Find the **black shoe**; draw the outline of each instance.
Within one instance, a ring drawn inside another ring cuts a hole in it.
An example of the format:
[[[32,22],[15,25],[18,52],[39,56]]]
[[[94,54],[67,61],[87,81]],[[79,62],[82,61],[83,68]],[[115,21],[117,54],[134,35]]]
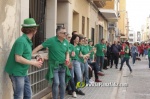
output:
[[[112,65],[109,67],[112,68]]]
[[[122,69],[119,69],[120,72]]]
[[[80,90],[78,91],[77,89],[76,93],[80,95],[85,95],[85,93],[84,93]]]
[[[72,95],[72,91],[70,89],[68,92],[68,95]]]
[[[118,69],[118,67],[115,68]]]

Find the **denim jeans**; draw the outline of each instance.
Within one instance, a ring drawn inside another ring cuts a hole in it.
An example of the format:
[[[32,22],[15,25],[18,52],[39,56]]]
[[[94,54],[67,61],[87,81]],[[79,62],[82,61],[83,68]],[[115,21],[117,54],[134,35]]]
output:
[[[71,76],[71,78],[68,85],[68,89],[73,91],[77,91],[76,90],[74,79],[74,69],[73,66],[70,70]]]
[[[81,67],[82,73],[85,77],[86,84],[87,83],[89,83],[89,72],[88,63],[87,62],[83,63],[81,61]],[[83,78],[84,78],[84,77],[83,76]]]
[[[72,63],[73,63],[74,73],[75,73],[77,82],[81,82],[82,80],[82,74],[80,62],[76,60],[73,60]],[[80,88],[76,89],[79,90],[80,90]]]
[[[64,99],[65,95],[65,90],[66,86],[65,81],[65,69],[60,65],[59,64],[59,68],[54,70],[54,75],[52,87],[52,91],[53,99],[58,99],[58,93],[60,93],[60,99]],[[60,90],[58,90],[59,88],[60,86]]]
[[[149,69],[150,67],[150,57],[148,57],[149,61]]]
[[[96,56],[96,64],[97,70],[98,70],[102,71],[104,63],[104,56]],[[99,66],[100,63],[100,68]]]
[[[28,76],[14,76],[10,75],[9,77],[10,77],[12,84],[14,93],[13,98],[16,99],[31,99],[32,93],[30,83]]]
[[[132,61],[134,65],[136,60],[136,56],[137,54],[136,53],[132,53]]]
[[[124,57],[121,63],[121,64],[120,70],[122,70],[123,65],[126,60],[126,65],[127,65],[130,71],[132,71],[132,70],[129,64],[129,58]]]

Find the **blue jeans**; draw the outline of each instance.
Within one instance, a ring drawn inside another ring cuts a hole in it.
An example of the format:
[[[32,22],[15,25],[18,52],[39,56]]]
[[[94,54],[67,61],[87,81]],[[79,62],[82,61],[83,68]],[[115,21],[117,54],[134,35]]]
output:
[[[137,54],[136,53],[132,53],[132,61],[134,65],[135,63]]]
[[[150,67],[150,57],[148,57],[149,61],[149,69]]]
[[[131,72],[132,70],[129,64],[129,58],[124,57],[121,63],[121,65],[120,69],[121,71],[124,63],[125,61],[126,63],[126,64]]]
[[[68,89],[73,91],[77,91],[76,90],[74,79],[74,70],[73,65],[71,69],[70,68],[71,78],[68,85]]]
[[[14,93],[13,98],[16,99],[31,99],[32,93],[30,83],[28,76],[14,76],[10,75],[9,77],[10,77],[12,84]]]
[[[87,83],[89,83],[89,72],[88,63],[87,62],[83,63],[81,61],[81,67],[82,73],[85,77],[86,84]],[[83,76],[83,78],[84,78],[84,77]]]
[[[81,82],[82,80],[82,74],[80,62],[76,60],[73,60],[72,63],[73,63],[74,73],[75,73],[77,82]],[[79,90],[80,90],[80,88],[76,89]]]
[[[98,70],[102,71],[104,63],[104,56],[96,56],[96,64],[97,70]],[[99,66],[100,63],[100,68]]]
[[[60,64],[58,69],[54,69],[54,75],[52,87],[52,91],[53,99],[58,99],[58,93],[60,92],[60,99],[64,99],[65,95],[65,90],[66,86],[65,81],[65,70]],[[60,91],[57,89],[59,89],[59,85],[60,87]]]

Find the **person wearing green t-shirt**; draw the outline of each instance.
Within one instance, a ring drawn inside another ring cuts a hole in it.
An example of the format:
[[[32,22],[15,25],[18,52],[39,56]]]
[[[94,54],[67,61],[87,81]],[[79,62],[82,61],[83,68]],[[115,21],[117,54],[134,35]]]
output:
[[[70,62],[69,53],[69,43],[66,39],[66,29],[63,27],[58,27],[56,30],[56,36],[52,37],[48,39],[40,45],[35,48],[32,53],[33,54],[37,53],[37,52],[43,48],[48,48],[48,71],[46,75],[46,79],[51,83],[52,83],[52,91],[53,99],[58,99],[59,93],[60,91],[60,99],[64,99],[65,95],[65,91],[66,85],[71,78],[71,75],[68,66]]]
[[[100,43],[95,45],[96,51],[96,61],[97,69],[98,69],[102,72],[103,67],[104,63],[104,61],[105,53],[107,49],[105,44],[105,40],[103,39],[101,39]],[[100,70],[99,67],[99,63],[100,65]]]
[[[90,41],[88,42],[89,46],[90,54],[90,59],[89,57],[90,61],[89,59],[90,62],[94,61],[94,50],[93,41]]]
[[[129,56],[130,51],[129,42],[125,42],[125,47],[124,51],[125,53],[123,59],[121,63],[120,71],[121,71],[123,66],[124,62],[126,62],[126,64],[128,67],[130,71],[131,74],[132,72],[132,71],[131,67],[129,63],[130,55]]]
[[[74,69],[72,65],[72,57],[76,56],[75,55],[74,46],[70,43],[71,37],[71,36],[69,33],[66,38],[68,40],[69,44],[69,52],[71,63],[70,61],[69,69],[71,74],[71,78],[69,82],[67,87],[68,89],[68,94],[71,95],[75,98],[77,97],[76,93],[76,89],[74,79]]]
[[[22,24],[22,29],[23,35],[17,39],[13,45],[8,58],[7,63],[6,61],[5,72],[7,72],[9,74],[10,80],[11,78],[14,93],[13,95],[13,99],[31,99],[32,95],[31,86],[29,79],[27,75],[29,67],[30,66],[35,66],[39,68],[42,66],[42,62],[31,60],[32,50],[32,40],[31,42],[32,37],[36,34],[37,30],[37,26],[38,26],[33,18],[28,18],[24,20],[24,24]]]
[[[77,83],[83,82],[82,81],[82,74],[80,60],[80,56],[79,58],[80,54],[81,48],[78,44],[79,44],[79,36],[75,34],[75,35],[72,36],[70,43],[73,45],[74,45],[75,55],[76,56],[72,57],[72,61],[74,72],[75,76],[76,74],[76,79]],[[78,88],[77,87],[76,93],[81,95],[85,95],[85,93],[83,93],[79,87],[77,85],[76,83],[76,85]]]
[[[84,77],[87,85],[89,82],[89,67],[88,62],[87,62],[90,56],[89,45],[88,47],[88,42],[87,38],[80,37],[80,43],[81,51],[80,58],[81,68],[83,76],[83,79]]]

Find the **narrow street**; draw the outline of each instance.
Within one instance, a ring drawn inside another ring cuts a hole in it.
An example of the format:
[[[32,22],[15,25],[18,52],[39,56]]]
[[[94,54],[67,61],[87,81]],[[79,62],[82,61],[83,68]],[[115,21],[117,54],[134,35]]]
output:
[[[106,84],[111,83],[122,84],[122,86],[118,87],[112,85],[104,86],[94,86],[86,87],[82,89],[85,94],[87,95],[83,96],[79,95],[78,96],[76,99],[149,99],[150,93],[150,74],[149,76],[150,71],[148,67],[148,60],[147,60],[143,57],[141,61],[136,61],[136,65],[135,63],[134,67],[131,63],[131,58],[130,60],[130,64],[133,70],[132,74],[131,75],[125,63],[122,71],[120,71],[115,69],[115,67],[114,66],[111,70],[109,67],[109,69],[104,71],[105,75],[106,76],[100,77],[98,78],[104,81],[100,84]],[[68,95],[64,98],[67,99],[74,99],[71,95]],[[128,86],[123,86],[123,85],[127,85]],[[94,78],[93,79],[94,81]]]
[[[147,60],[144,58],[142,58],[142,61],[137,61],[135,66],[132,66],[133,70],[133,71],[132,75],[128,75],[129,73],[128,69],[129,68],[125,67],[121,78],[121,82],[126,82],[128,83],[128,87],[125,88],[121,87],[123,88],[119,88],[118,92],[117,99],[149,99],[150,97],[150,69],[148,67],[148,60]]]

